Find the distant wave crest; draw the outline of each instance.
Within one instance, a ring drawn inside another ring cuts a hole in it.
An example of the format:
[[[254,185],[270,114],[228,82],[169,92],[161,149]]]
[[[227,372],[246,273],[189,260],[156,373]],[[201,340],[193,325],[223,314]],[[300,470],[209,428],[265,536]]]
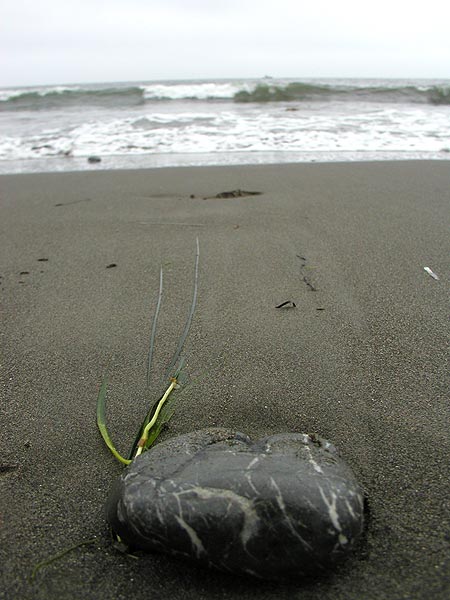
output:
[[[237,102],[267,102],[286,101],[310,99],[314,96],[320,96],[322,97],[337,92],[332,86],[314,85],[298,82],[293,82],[283,86],[264,84],[259,84],[251,91],[241,90],[235,94],[234,99]]]
[[[34,110],[49,110],[73,106],[122,107],[130,107],[154,102],[184,100],[200,101],[219,100],[232,100],[235,93],[241,87],[237,84],[215,83],[159,83],[130,86],[87,87],[77,86],[64,87],[60,86],[54,87],[30,89],[0,90],[0,111]]]
[[[429,90],[428,95],[429,102],[433,104],[440,105],[450,105],[450,87],[435,86]]]
[[[124,108],[161,102],[192,101],[214,102],[233,101],[237,103],[295,102],[338,101],[353,101],[407,103],[427,103],[437,105],[450,105],[450,86],[423,86],[407,85],[396,87],[369,85],[365,86],[333,83],[312,83],[292,81],[288,83],[260,82],[223,82],[188,82],[140,83],[136,85],[116,84],[89,86],[62,86],[0,90],[0,111],[35,111],[61,109],[76,107]]]
[[[323,101],[328,99],[332,100],[371,101],[401,103],[410,102],[440,104],[450,104],[450,88],[436,86],[429,88],[421,88],[413,86],[389,87],[382,87],[370,86],[364,87],[316,85],[299,82],[293,82],[285,85],[258,84],[252,91],[240,90],[234,96],[234,102],[247,103],[305,101]]]
[[[79,105],[102,106],[126,106],[144,104],[144,90],[136,86],[126,87],[94,89],[77,87],[73,88],[51,88],[19,92],[15,90],[0,97],[0,110],[47,110]]]

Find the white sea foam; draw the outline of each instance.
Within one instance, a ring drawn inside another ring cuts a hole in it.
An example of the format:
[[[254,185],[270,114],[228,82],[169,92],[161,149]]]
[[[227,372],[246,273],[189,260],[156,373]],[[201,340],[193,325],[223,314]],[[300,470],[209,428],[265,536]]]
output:
[[[251,90],[253,86],[249,84],[236,82],[237,83],[205,82],[193,83],[178,83],[167,84],[161,83],[147,84],[143,86],[145,99],[169,99],[173,100],[190,99],[206,100],[209,99],[232,99],[235,94],[242,89]]]

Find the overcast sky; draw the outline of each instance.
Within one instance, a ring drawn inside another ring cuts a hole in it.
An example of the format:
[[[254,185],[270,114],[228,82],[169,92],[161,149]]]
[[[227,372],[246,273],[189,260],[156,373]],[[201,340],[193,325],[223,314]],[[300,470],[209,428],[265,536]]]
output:
[[[380,0],[369,2],[356,0],[2,0],[0,11],[0,86],[165,79],[256,77],[387,77],[450,78],[450,0]]]

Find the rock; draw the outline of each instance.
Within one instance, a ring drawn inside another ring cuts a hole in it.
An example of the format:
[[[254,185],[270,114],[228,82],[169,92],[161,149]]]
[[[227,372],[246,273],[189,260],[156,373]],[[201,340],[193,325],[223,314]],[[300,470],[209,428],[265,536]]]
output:
[[[88,160],[89,163],[99,163],[101,162],[101,158],[97,156],[89,156],[87,160]]]
[[[271,436],[252,443],[246,435],[223,429],[209,429],[177,437],[156,446],[133,461],[116,482],[107,501],[107,518],[113,529],[130,548],[160,552],[192,559],[204,565],[240,574],[250,574],[261,578],[278,580],[298,578],[322,573],[337,564],[349,554],[363,531],[363,492],[350,468],[340,459],[335,448],[328,441],[306,434],[290,433]]]

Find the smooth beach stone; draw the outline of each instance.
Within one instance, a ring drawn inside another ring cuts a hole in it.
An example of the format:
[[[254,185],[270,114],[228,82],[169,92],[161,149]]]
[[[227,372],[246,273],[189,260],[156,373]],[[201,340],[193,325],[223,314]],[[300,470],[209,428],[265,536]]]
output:
[[[253,442],[246,435],[223,429],[208,429],[177,437],[156,446],[135,459],[124,471],[113,487],[107,502],[107,518],[114,531],[132,548],[189,558],[208,566],[240,574],[248,574],[267,579],[290,579],[323,573],[338,563],[349,554],[363,530],[363,492],[350,468],[340,459],[334,446],[325,440],[307,434],[291,433],[275,435]]]

